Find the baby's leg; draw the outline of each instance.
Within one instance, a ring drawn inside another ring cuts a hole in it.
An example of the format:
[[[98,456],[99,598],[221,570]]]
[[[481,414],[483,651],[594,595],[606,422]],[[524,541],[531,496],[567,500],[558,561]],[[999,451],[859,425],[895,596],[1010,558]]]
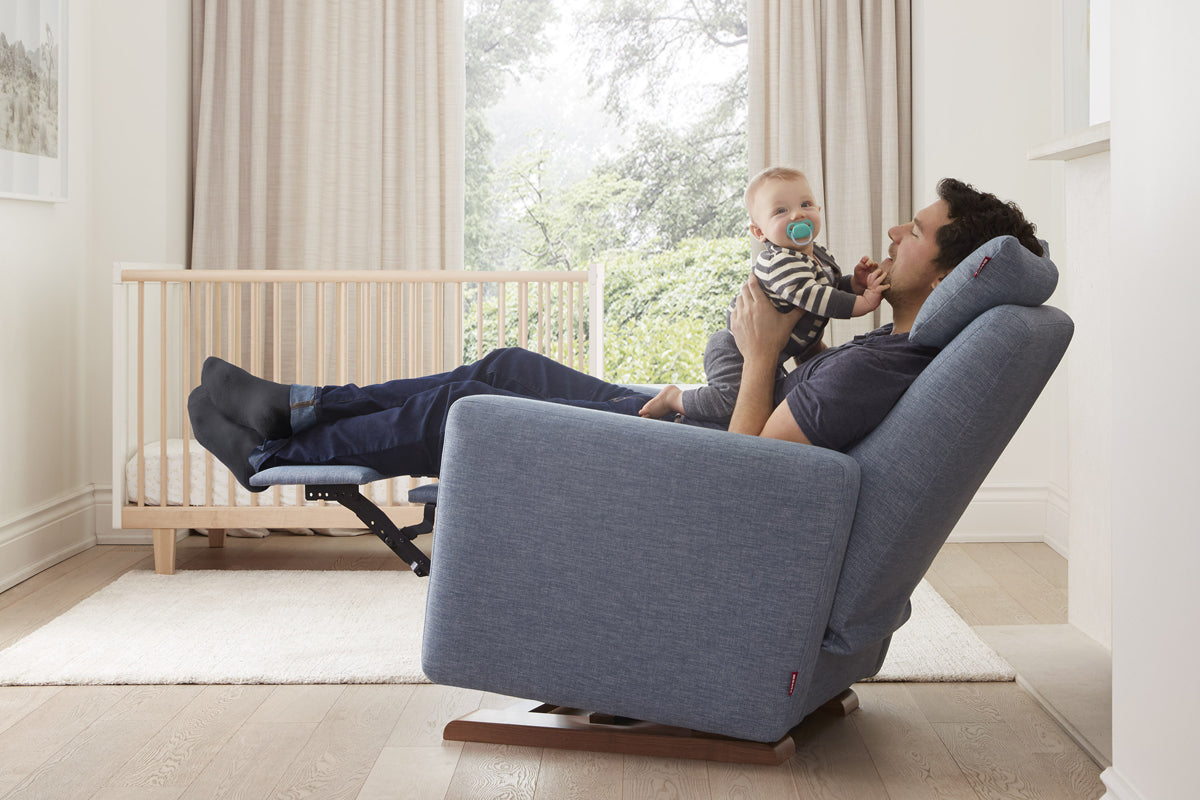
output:
[[[664,388],[653,398],[644,405],[639,412],[639,416],[657,419],[675,413],[679,414],[683,413],[681,398],[681,389],[673,384]]]

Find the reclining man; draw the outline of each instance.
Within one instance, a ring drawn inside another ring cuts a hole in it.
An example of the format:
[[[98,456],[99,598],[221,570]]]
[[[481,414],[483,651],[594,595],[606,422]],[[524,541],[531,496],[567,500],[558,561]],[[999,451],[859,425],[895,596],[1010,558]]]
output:
[[[516,348],[497,350],[476,362],[436,376],[397,380],[366,387],[285,385],[263,380],[215,357],[205,361],[201,383],[189,396],[189,413],[197,440],[225,464],[244,487],[255,472],[269,467],[296,464],[367,466],[385,475],[437,476],[440,472],[447,413],[459,397],[481,394],[516,396],[635,415],[651,397],[573,370],[543,356]],[[939,199],[916,214],[913,221],[890,228],[888,256],[879,267],[887,274],[884,298],[892,305],[894,322],[837,347],[822,351],[784,378],[777,376],[778,356],[801,312],[778,313],[752,278],[742,289],[729,324],[744,359],[742,380],[729,430],[846,451],[877,426],[938,351],[908,342],[908,334],[926,297],[963,258],[995,236],[1012,235],[1035,254],[1043,254],[1033,226],[1017,207],[956,180],[944,179],[937,185]],[[865,266],[853,278],[855,292],[862,292],[868,270]]]

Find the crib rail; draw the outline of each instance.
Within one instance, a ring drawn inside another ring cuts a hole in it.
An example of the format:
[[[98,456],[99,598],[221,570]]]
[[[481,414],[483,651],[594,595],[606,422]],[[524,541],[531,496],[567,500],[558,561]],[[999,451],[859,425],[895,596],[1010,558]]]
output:
[[[185,270],[177,266],[117,264],[114,275],[114,528],[338,527],[357,523],[338,506],[306,506],[299,487],[276,487],[258,495],[245,492],[192,438],[186,411],[186,396],[199,381],[201,364],[208,355],[217,355],[254,373],[282,383],[373,383],[446,371],[504,345],[525,347],[597,375],[603,362],[601,272]],[[411,478],[368,488],[374,500],[397,520],[408,520],[407,490],[417,482]],[[182,469],[179,497],[173,500],[166,484],[173,457]],[[148,498],[147,471],[159,475],[158,496]],[[172,524],[163,523],[163,510],[171,509]]]

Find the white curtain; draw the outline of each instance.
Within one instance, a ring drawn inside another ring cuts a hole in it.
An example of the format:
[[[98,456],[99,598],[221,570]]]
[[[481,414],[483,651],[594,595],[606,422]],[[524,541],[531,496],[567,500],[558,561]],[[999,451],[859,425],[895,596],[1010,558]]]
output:
[[[829,249],[847,273],[864,254],[878,260],[886,254],[887,229],[912,217],[910,0],[749,0],[750,173],[778,163],[805,171],[823,207],[824,229],[819,241]],[[833,341],[842,341],[890,317],[886,303],[881,314],[831,324]]]
[[[193,268],[301,269],[459,269],[463,260],[464,57],[462,3],[438,0],[193,0],[193,97],[195,190],[191,263]]]

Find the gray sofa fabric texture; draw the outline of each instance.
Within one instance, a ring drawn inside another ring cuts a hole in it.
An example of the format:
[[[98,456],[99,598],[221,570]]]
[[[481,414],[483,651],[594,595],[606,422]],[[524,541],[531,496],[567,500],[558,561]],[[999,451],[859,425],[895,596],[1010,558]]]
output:
[[[858,467],[844,454],[697,428],[514,399],[466,398],[451,410],[427,616],[423,663],[431,680],[706,730],[723,729],[741,737],[767,740],[799,712],[822,637],[858,492]],[[740,709],[737,722],[728,719],[728,707]]]

